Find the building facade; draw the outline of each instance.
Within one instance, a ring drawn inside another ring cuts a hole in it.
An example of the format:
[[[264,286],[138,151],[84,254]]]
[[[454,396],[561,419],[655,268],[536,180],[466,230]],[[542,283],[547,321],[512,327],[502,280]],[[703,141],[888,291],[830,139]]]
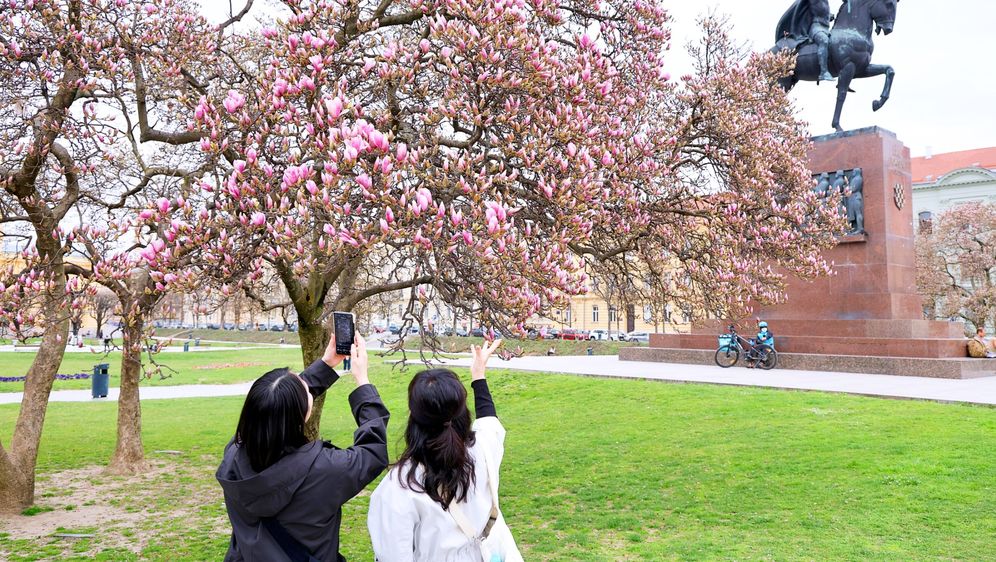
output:
[[[996,203],[996,147],[925,156],[911,159],[913,186],[912,203],[916,230],[927,227],[939,213],[960,204],[976,202]]]

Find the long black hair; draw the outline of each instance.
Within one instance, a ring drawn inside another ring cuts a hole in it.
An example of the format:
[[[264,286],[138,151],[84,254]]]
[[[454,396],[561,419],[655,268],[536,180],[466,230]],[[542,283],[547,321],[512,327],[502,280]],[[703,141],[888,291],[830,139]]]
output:
[[[268,372],[254,382],[247,395],[237,427],[236,440],[245,450],[254,471],[260,472],[277,462],[280,458],[309,442],[304,433],[304,425],[308,407],[307,391],[298,376],[286,368],[278,368]]]
[[[475,481],[473,460],[467,449],[475,443],[475,435],[471,428],[471,419],[467,404],[467,392],[455,373],[447,369],[430,369],[416,373],[409,386],[409,418],[405,436],[406,448],[397,461],[399,474],[410,489],[425,493],[445,509],[454,501],[464,501],[471,485]],[[415,471],[422,466],[421,480]]]

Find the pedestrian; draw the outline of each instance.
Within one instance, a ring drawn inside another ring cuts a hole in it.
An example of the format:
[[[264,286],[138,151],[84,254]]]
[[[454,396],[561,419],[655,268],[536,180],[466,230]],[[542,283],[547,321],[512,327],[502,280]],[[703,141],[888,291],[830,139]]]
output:
[[[522,559],[498,506],[499,470],[503,458],[505,430],[498,418],[486,379],[486,363],[502,341],[498,340],[482,347],[472,346],[471,385],[474,391],[476,419],[472,425],[467,403],[467,392],[455,373],[447,369],[429,369],[417,373],[409,385],[408,400],[410,414],[405,434],[406,448],[371,496],[368,523],[375,559],[384,562],[491,561],[518,562]]]
[[[352,447],[340,449],[325,441],[310,440],[305,436],[304,427],[311,414],[314,398],[322,395],[340,376],[333,370],[346,357],[336,354],[333,334],[322,357],[298,375],[285,368],[271,370],[253,383],[246,398],[234,437],[225,448],[224,457],[216,476],[223,490],[232,533],[225,561],[262,560],[269,561],[296,560],[344,561],[339,551],[339,534],[343,505],[359,493],[382,472],[388,463],[387,434],[388,412],[367,375],[368,359],[364,339],[357,334],[351,353],[356,388],[348,397],[357,426]]]

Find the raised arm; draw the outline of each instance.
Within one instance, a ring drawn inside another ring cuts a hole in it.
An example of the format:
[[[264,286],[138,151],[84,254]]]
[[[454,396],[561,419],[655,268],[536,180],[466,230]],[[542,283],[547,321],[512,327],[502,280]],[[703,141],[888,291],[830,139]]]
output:
[[[327,448],[327,456],[336,484],[337,501],[343,503],[357,494],[380,474],[388,466],[387,426],[390,415],[374,386],[369,383],[367,371],[368,363],[365,341],[358,333],[351,354],[351,372],[356,380],[357,388],[348,396],[353,415],[358,427],[354,434],[354,444],[347,449]],[[331,347],[334,354],[334,341]]]
[[[300,375],[302,379],[307,385],[311,394],[316,398],[326,391],[332,384],[338,380],[339,376],[333,369],[344,360],[345,356],[335,354],[335,336],[333,332],[321,359],[315,361],[304,370]]]
[[[480,347],[472,345],[471,349],[473,358],[471,369],[472,381],[471,385],[475,395],[475,414],[478,419],[484,417],[497,417],[495,406],[486,379],[486,366],[491,355],[501,344],[503,340],[496,340]]]

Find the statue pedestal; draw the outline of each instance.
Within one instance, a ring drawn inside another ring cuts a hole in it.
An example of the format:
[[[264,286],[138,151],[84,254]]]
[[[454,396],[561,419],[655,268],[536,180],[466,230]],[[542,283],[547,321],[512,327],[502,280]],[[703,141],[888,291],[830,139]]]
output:
[[[996,375],[996,362],[980,371],[980,364],[967,360],[966,341],[962,323],[923,320],[922,302],[916,290],[909,150],[889,131],[875,127],[816,137],[809,154],[810,168],[815,174],[862,168],[864,183],[864,235],[846,235],[825,256],[834,263],[835,275],[811,281],[789,278],[786,303],[758,310],[757,316],[769,322],[780,357],[779,365],[787,368],[955,378]],[[724,321],[696,322],[690,334],[652,334],[649,348],[621,349],[620,359],[665,361],[670,349],[677,362],[688,359],[690,350],[709,351],[701,359],[712,361],[711,350],[717,349],[717,335],[726,330]]]

